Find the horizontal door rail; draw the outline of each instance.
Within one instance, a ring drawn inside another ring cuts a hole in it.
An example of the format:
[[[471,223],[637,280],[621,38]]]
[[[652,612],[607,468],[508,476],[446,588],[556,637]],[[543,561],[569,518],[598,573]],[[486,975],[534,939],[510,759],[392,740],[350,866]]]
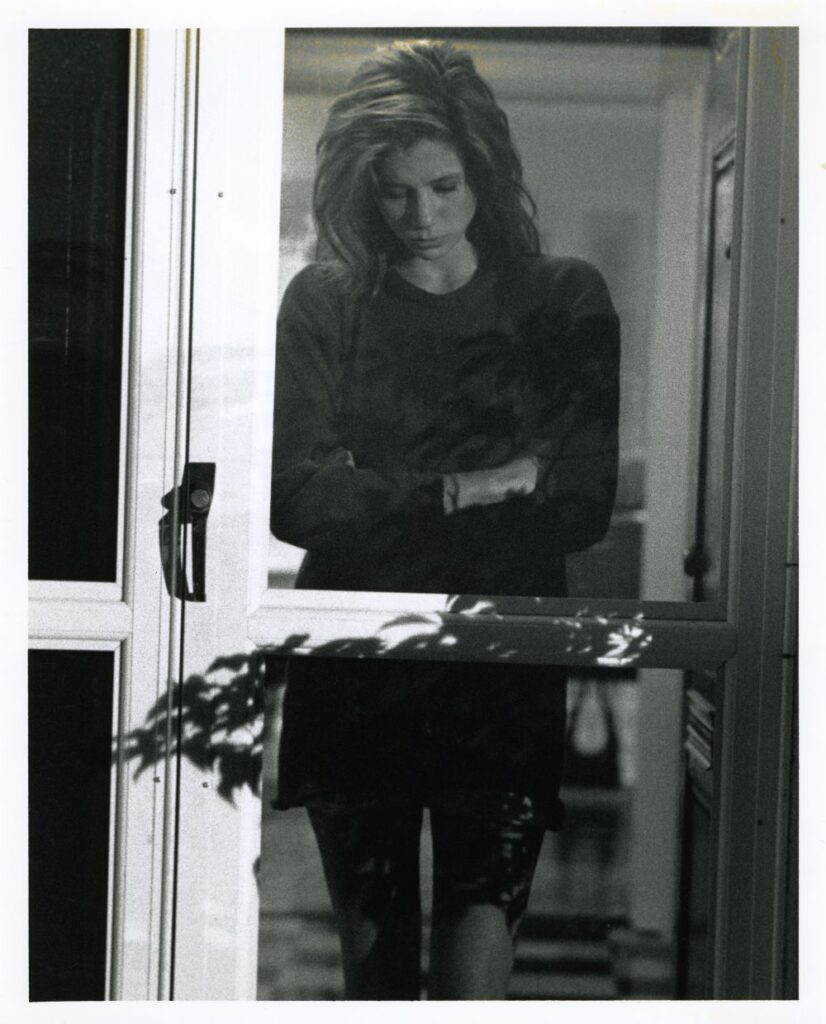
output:
[[[29,601],[29,638],[33,640],[66,639],[122,641],[131,635],[133,618],[131,607],[120,601],[81,599],[62,601],[55,598]]]
[[[737,631],[727,623],[646,619],[642,613],[632,617],[594,615],[554,616],[498,615],[475,610],[464,613],[405,612],[287,607],[259,609],[248,618],[248,636],[259,648],[278,653],[327,656],[555,664],[610,669],[654,668],[711,669],[719,667],[736,651]]]

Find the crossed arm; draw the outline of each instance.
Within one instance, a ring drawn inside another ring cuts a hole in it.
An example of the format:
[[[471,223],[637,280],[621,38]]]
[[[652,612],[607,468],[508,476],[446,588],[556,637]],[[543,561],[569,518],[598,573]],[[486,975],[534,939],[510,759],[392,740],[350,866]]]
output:
[[[618,397],[618,330],[615,316],[587,315],[573,318],[559,347],[561,357],[548,373],[547,413],[536,423],[536,433],[524,450],[502,465],[449,474],[407,471],[380,472],[357,464],[336,433],[336,414],[343,363],[334,339],[325,337],[318,331],[318,312],[305,296],[287,294],[279,323],[275,407],[271,515],[272,532],[283,540],[309,550],[334,550],[366,536],[390,515],[423,512],[436,516],[453,516],[475,506],[493,506],[514,497],[531,498],[547,515],[548,529],[556,532],[560,552],[576,550],[598,541],[609,523],[616,482]]]

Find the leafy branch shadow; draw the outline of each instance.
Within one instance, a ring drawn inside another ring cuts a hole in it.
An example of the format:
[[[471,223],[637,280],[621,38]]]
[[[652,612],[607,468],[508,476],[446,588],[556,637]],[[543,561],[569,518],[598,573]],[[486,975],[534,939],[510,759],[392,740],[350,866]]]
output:
[[[122,746],[125,761],[134,762],[133,779],[154,768],[171,756],[181,755],[199,770],[218,773],[217,791],[222,798],[234,804],[237,792],[246,787],[254,793],[259,794],[263,744],[263,704],[260,680],[263,664],[260,655],[256,652],[251,654],[240,653],[216,658],[203,674],[193,673],[180,684],[173,683],[148,711],[144,723],[125,736]]]
[[[179,684],[174,681],[147,712],[144,723],[127,733],[120,746],[125,762],[133,765],[133,779],[178,755],[200,770],[218,775],[216,789],[221,798],[234,805],[240,792],[246,789],[256,796],[261,796],[263,752],[272,728],[264,711],[264,686],[279,681],[279,667],[289,655],[325,657],[462,660],[462,620],[497,613],[493,602],[457,595],[449,600],[446,612],[433,615],[405,614],[391,619],[374,635],[366,637],[342,637],[314,645],[311,633],[293,634],[275,647],[217,657],[204,672],[191,674]],[[596,674],[611,674],[632,668],[652,641],[641,619],[616,621],[609,617],[593,618],[584,608],[582,614],[563,619],[568,633],[567,652],[587,656],[597,668]],[[485,646],[485,660],[504,662],[518,660],[519,652],[511,640],[493,640]],[[114,759],[119,755],[117,740],[112,751]]]

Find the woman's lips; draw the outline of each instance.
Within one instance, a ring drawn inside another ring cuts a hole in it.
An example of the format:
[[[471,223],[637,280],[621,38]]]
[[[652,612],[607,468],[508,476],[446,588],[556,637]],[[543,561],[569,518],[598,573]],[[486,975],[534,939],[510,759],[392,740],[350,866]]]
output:
[[[442,244],[443,240],[442,236],[435,238],[418,238],[413,236],[409,236],[409,244],[422,248],[435,248]]]

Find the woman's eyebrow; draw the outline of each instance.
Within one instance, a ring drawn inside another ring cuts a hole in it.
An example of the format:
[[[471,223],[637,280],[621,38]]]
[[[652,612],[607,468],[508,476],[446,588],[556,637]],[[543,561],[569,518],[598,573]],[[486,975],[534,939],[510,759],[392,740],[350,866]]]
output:
[[[426,184],[433,185],[452,183],[460,180],[463,172],[459,171],[447,172],[427,181]],[[394,178],[389,175],[381,175],[378,182],[384,187],[406,188],[410,186],[408,183]]]

